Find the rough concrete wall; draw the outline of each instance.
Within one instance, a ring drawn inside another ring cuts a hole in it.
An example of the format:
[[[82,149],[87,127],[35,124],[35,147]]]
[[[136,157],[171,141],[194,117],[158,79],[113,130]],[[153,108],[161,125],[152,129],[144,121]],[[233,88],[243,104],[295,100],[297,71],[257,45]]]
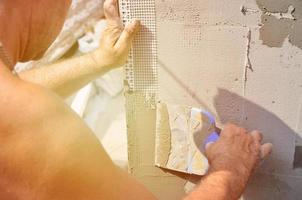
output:
[[[251,181],[244,197],[248,199],[266,200],[271,199],[301,199],[302,171],[301,167],[302,107],[302,0],[198,0],[157,0],[158,45],[160,68],[159,76],[160,82],[160,98],[168,103],[185,104],[205,107],[216,115],[220,124],[230,121],[246,127],[250,130],[257,129],[262,131],[266,140],[274,143],[274,152],[268,160],[263,163]],[[173,180],[176,188],[185,182]]]

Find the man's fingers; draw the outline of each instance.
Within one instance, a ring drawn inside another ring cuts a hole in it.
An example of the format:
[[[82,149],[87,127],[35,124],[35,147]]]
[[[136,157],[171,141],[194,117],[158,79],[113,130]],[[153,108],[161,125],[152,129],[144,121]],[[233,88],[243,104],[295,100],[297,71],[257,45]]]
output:
[[[208,150],[214,143],[215,142],[210,142],[205,145],[205,149]]]
[[[261,159],[265,159],[269,154],[271,154],[273,146],[271,143],[265,143],[267,144],[263,144],[261,147],[260,151],[260,155]]]
[[[234,124],[230,123],[229,123],[227,124],[226,124],[220,134],[221,137],[226,138],[231,138],[235,136],[239,136],[244,135],[247,133],[247,130]]]
[[[105,0],[104,5],[104,12],[107,22],[109,26],[122,26],[122,23],[119,15],[118,0]]]
[[[125,48],[130,48],[131,43],[136,33],[139,31],[140,27],[140,21],[136,20],[135,21],[126,25],[117,43],[116,42],[116,47],[122,51],[124,51]]]
[[[263,139],[263,135],[258,131],[253,131],[250,133],[254,140],[258,141],[256,142],[261,142]]]
[[[261,159],[265,159],[272,151],[272,149],[273,145],[271,143],[267,143],[260,146],[260,156]],[[263,140],[263,136],[260,132],[255,130],[254,132],[253,130],[250,134],[256,143],[254,144],[258,144],[260,145],[262,140]]]

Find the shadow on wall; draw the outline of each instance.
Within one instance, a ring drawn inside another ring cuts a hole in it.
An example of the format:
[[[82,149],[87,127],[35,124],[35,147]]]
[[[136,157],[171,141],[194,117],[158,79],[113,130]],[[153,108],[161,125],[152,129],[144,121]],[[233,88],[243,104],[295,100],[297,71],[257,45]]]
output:
[[[258,6],[263,12],[261,19],[263,25],[260,30],[260,38],[264,44],[270,47],[282,47],[284,40],[288,37],[290,43],[299,48],[302,49],[302,0],[256,0]]]
[[[240,125],[244,127],[250,131],[256,129],[260,131],[264,134],[264,141],[273,142],[275,151],[273,153],[270,160],[274,159],[270,164],[269,168],[265,168],[271,173],[275,173],[276,167],[288,166],[288,158],[291,157],[294,162],[290,164],[292,164],[292,168],[302,168],[302,156],[301,151],[298,150],[302,148],[300,146],[296,146],[296,153],[301,155],[295,155],[295,161],[294,158],[294,154],[295,150],[293,144],[293,138],[300,139],[298,134],[293,130],[278,117],[276,115],[260,106],[240,96],[225,89],[219,88],[217,94],[214,98],[214,103],[217,114],[224,124],[229,122],[225,112],[224,108],[229,106],[226,100],[231,98],[237,103],[241,105],[244,110],[240,111],[244,113],[243,120]],[[288,155],[278,155],[278,152],[283,152],[286,151]]]
[[[176,75],[160,60],[158,60],[159,65],[163,71],[165,71],[178,85],[190,95],[192,99],[193,99],[201,106],[205,109],[209,111],[211,110],[208,106],[196,93],[196,92],[191,89],[185,82],[181,80],[181,78]]]

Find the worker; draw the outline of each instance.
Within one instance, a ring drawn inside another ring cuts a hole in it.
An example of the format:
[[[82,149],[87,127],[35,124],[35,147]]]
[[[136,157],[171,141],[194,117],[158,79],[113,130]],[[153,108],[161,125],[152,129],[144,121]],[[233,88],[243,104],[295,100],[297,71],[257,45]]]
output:
[[[118,12],[117,0],[106,0],[104,4],[104,10],[108,25],[104,32],[98,49],[88,54],[60,62],[41,68],[30,70],[17,75],[12,72],[14,65],[19,61],[26,61],[40,59],[60,31],[72,0],[0,0],[0,40],[2,48],[0,64],[0,200],[7,200],[117,200],[123,199],[132,200],[147,200],[155,199],[154,195],[127,173],[115,166],[93,133],[87,126],[63,101],[61,97],[66,97],[73,93],[87,83],[105,73],[124,64],[126,61],[132,39],[139,29],[140,23],[136,21],[123,27]],[[217,200],[228,199],[233,200],[238,199],[243,192],[251,175],[259,163],[270,153],[272,148],[272,144],[262,144],[262,134],[257,131],[248,132],[244,129],[233,124],[225,125],[219,141],[207,145],[206,154],[210,164],[209,172],[202,179],[200,184],[184,199]]]

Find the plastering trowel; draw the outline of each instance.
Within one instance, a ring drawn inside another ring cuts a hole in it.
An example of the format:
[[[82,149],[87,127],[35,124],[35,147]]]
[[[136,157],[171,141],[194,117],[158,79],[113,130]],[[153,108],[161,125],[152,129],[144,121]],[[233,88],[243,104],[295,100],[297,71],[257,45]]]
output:
[[[172,105],[162,103],[158,103],[157,108],[156,136],[155,153],[155,166],[189,174],[203,175],[207,172],[208,166],[208,162],[203,153],[205,152],[205,146],[207,143],[216,141],[219,137],[220,129],[215,126],[215,118],[208,112],[202,109],[188,106]]]

